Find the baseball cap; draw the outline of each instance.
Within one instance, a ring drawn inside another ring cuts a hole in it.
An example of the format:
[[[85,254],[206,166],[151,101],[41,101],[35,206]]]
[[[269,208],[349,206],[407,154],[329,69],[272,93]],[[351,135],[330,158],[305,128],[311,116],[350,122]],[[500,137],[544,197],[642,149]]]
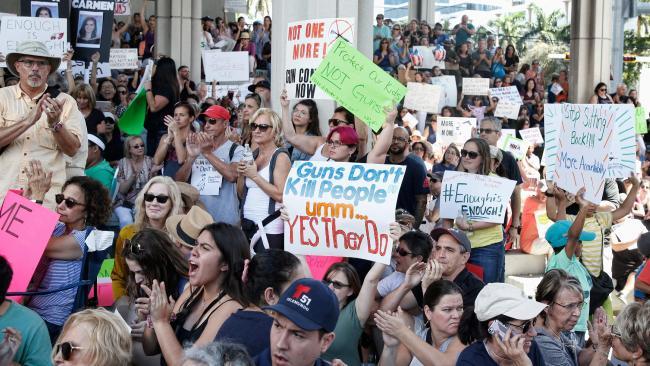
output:
[[[639,251],[642,255],[646,257],[650,257],[650,232],[640,235],[637,241],[637,246]]]
[[[293,282],[285,292],[281,295],[281,299],[277,304],[264,307],[265,310],[272,310],[284,316],[302,329],[307,331],[324,329],[327,333],[334,331],[339,315],[339,304],[337,298],[330,288],[320,281],[309,278],[303,278]]]
[[[201,21],[214,21],[214,19],[208,16],[205,16],[201,18]]]
[[[113,113],[109,112],[103,112],[105,119],[111,119],[113,122],[114,124],[117,120],[117,119]]]
[[[92,134],[88,134],[87,137],[89,142],[91,142],[97,146],[103,151],[105,150],[105,143],[98,137]]]
[[[271,90],[271,86],[269,82],[266,80],[261,80],[256,83],[249,86],[248,89],[251,93],[255,93],[255,91],[257,87],[262,87]]]
[[[554,248],[558,248],[566,245],[568,240],[568,232],[572,224],[570,221],[564,220],[557,221],[547,229],[545,236],[546,241]],[[580,235],[579,240],[584,241],[592,241],[596,239],[596,234],[592,232],[582,231]]]
[[[227,109],[219,105],[214,105],[210,107],[207,110],[201,114],[214,119],[222,119],[226,121],[230,121],[230,114]]]
[[[528,320],[537,316],[548,305],[527,298],[522,290],[512,285],[504,283],[489,283],[480,291],[475,301],[475,306],[474,311],[479,321],[486,321],[494,318],[500,315],[504,315],[514,319],[523,320]]]
[[[470,241],[464,232],[455,228],[438,228],[431,231],[431,236],[436,242],[442,235],[446,234],[451,235],[458,243],[460,245],[465,248],[466,252],[471,252],[471,243]]]

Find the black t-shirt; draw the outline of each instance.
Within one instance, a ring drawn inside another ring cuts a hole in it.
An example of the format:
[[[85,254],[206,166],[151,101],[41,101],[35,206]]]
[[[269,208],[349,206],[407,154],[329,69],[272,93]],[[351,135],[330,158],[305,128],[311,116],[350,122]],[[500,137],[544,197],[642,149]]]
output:
[[[488,354],[483,342],[475,342],[463,350],[459,356],[456,365],[459,366],[473,366],[477,365],[488,366],[496,366],[498,365]],[[528,356],[531,361],[533,366],[546,366],[540,350],[535,341],[533,339]]]
[[[165,130],[166,128],[164,121],[164,116],[168,115],[173,116],[174,106],[178,101],[178,99],[171,86],[160,86],[151,88],[154,96],[158,96],[158,95],[166,97],[169,101],[167,105],[157,112],[153,112],[149,111],[145,122],[145,126],[148,131],[156,132]]]
[[[503,160],[502,158],[501,164],[504,173],[503,177],[512,180],[516,181],[517,186],[518,185],[523,183],[518,166],[516,160],[513,155],[509,152],[505,151],[501,149],[503,156]]]
[[[464,307],[474,306],[475,301],[478,294],[485,285],[480,279],[466,269],[463,269],[463,271],[459,273],[453,281],[457,285],[459,286],[462,292],[463,302]],[[416,300],[419,307],[423,309],[424,303],[422,286],[416,286],[411,290]]]
[[[426,185],[426,167],[421,159],[412,155],[408,155],[402,163],[392,163],[387,155],[385,164],[398,165],[405,165],[406,169],[405,173],[398,196],[396,209],[404,209],[415,216],[416,209],[416,196],[421,195],[425,195],[429,193],[429,189]]]
[[[116,125],[113,133],[111,141],[106,143],[106,148],[103,154],[104,158],[109,162],[118,161],[124,157],[124,152],[123,143],[120,136],[121,135],[117,125]]]
[[[104,114],[100,111],[97,109],[92,108],[91,112],[85,119],[88,134],[98,135],[97,134],[97,125],[104,121]]]
[[[182,101],[186,101],[189,95],[190,95],[184,87],[181,88],[180,96],[180,100]],[[196,84],[192,81],[190,79],[189,84],[189,86],[192,91],[196,92]]]
[[[506,60],[505,67],[510,67],[519,63],[519,57],[515,55],[512,56],[514,57],[511,57],[505,56],[505,62]]]

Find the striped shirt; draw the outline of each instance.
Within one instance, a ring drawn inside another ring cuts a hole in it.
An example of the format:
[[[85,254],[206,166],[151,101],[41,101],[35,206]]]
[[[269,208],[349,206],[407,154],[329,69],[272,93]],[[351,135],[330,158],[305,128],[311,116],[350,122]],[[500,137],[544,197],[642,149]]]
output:
[[[581,260],[583,264],[592,276],[599,277],[603,264],[603,258],[604,232],[612,226],[612,216],[611,212],[597,212],[592,216],[586,218],[583,230],[595,233],[597,237],[592,241],[582,241],[582,255]],[[575,220],[575,216],[571,215],[566,215],[566,219],[572,222]]]
[[[36,291],[46,291],[62,287],[66,285],[77,283],[80,279],[82,264],[82,259],[72,260],[68,260],[50,259],[43,256],[37,267],[34,277],[42,279]],[[28,306],[42,317],[46,322],[57,325],[62,325],[71,313],[77,291],[77,287],[66,290],[57,292],[47,295],[37,296],[33,296]],[[74,237],[85,255],[87,251],[87,247],[85,244],[86,234],[85,230],[80,231],[74,230],[69,234]],[[52,237],[59,237],[64,235],[65,231],[65,224],[58,222],[53,232]]]

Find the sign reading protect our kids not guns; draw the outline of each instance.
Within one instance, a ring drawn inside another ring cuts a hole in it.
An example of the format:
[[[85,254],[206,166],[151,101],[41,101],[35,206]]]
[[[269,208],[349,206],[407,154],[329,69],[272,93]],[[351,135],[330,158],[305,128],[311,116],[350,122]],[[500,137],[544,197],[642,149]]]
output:
[[[392,109],[405,95],[406,89],[403,85],[368,59],[342,38],[338,38],[334,44],[328,50],[327,56],[322,60],[321,64],[312,76],[311,80],[357,117],[366,123],[376,132],[380,129],[385,120],[386,115],[385,108]]]
[[[285,185],[283,200],[290,218],[285,224],[285,249],[295,254],[360,258],[382,263],[389,264],[391,256],[392,242],[389,236],[389,225],[394,219],[394,213],[398,194],[405,171],[405,167],[392,165],[301,161],[293,164]]]
[[[285,87],[290,99],[323,99],[332,100],[330,96],[310,81],[311,77],[338,37],[342,37],[350,42],[354,42],[355,23],[353,18],[327,18],[325,19],[316,19],[293,22],[288,24],[287,32],[285,61],[286,65],[285,78]]]
[[[511,195],[517,182],[503,178],[448,170],[444,172],[440,199],[440,218],[454,219],[460,216],[464,216],[473,221],[499,223],[503,223]]]

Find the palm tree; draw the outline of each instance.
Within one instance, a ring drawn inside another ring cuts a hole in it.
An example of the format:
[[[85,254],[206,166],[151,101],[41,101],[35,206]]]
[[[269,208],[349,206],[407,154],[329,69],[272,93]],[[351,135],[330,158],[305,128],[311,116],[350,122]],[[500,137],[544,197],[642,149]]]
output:
[[[563,11],[557,9],[547,16],[546,16],[543,9],[534,4],[530,5],[533,16],[527,30],[522,36],[525,42],[540,42],[556,44],[568,44],[570,40],[570,30],[569,25],[559,25],[565,16]]]
[[[525,28],[526,20],[524,11],[520,11],[503,16],[489,22],[488,25],[493,28],[497,29],[499,40],[506,44],[514,44],[520,53],[524,51],[526,47],[521,37],[521,31]]]
[[[248,6],[248,14],[254,19],[258,17],[258,15],[262,15],[262,16],[271,14],[271,7],[270,0],[247,0]]]

